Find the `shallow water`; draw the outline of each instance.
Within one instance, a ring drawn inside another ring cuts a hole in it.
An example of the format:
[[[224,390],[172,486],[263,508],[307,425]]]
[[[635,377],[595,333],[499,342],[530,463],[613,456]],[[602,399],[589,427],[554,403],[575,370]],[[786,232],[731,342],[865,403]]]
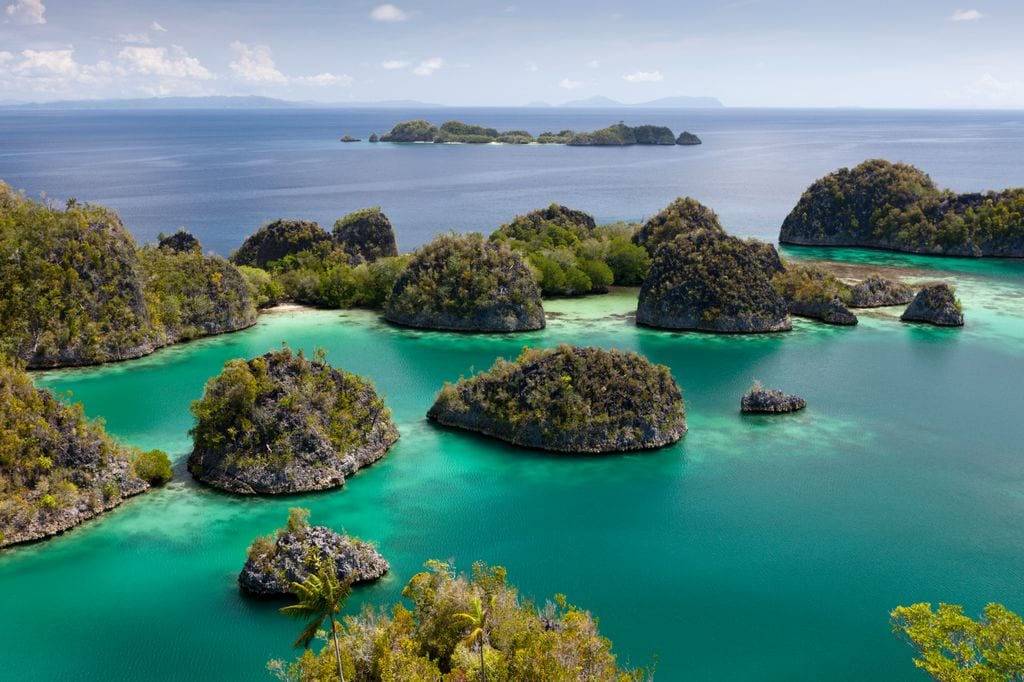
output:
[[[260,679],[267,658],[289,656],[297,623],[277,614],[275,604],[242,599],[234,583],[250,540],[283,524],[289,506],[309,506],[313,520],[375,541],[394,567],[385,581],[357,591],[351,603],[391,601],[427,558],[452,558],[464,568],[476,559],[504,565],[525,594],[541,599],[559,591],[596,613],[622,659],[641,666],[658,660],[658,679],[837,679],[918,680],[909,648],[891,635],[887,614],[894,606],[922,600],[962,603],[974,614],[992,599],[1024,612],[1024,461],[1021,454],[1024,362],[1024,262],[945,260],[862,251],[787,249],[789,256],[828,258],[956,281],[968,326],[955,330],[900,324],[897,309],[862,311],[859,327],[834,328],[799,319],[788,334],[734,337],[662,332],[634,327],[635,291],[545,303],[551,319],[545,331],[511,336],[476,336],[404,330],[384,324],[371,312],[302,311],[264,315],[252,330],[162,350],[148,358],[106,367],[37,374],[39,384],[70,393],[130,444],[167,449],[176,461],[176,481],[62,537],[0,554],[0,642],[4,642],[4,676],[17,680]],[[254,356],[284,342],[296,348],[324,347],[331,363],[371,378],[392,407],[402,438],[382,461],[352,478],[344,490],[278,499],[242,499],[195,486],[182,465],[190,446],[188,404],[228,358]],[[635,350],[670,367],[684,390],[690,431],[681,443],[652,453],[574,458],[527,451],[428,424],[423,417],[440,385],[517,353],[523,345],[554,345],[563,341]],[[807,411],[777,418],[740,416],[738,398],[754,378],[807,398]]]

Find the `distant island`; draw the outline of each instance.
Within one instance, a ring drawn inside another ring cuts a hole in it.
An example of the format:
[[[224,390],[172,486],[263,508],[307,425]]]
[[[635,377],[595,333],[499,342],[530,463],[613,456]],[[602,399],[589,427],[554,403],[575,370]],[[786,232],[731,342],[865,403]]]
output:
[[[670,128],[664,126],[644,125],[632,127],[620,122],[598,130],[587,132],[579,132],[567,129],[556,132],[543,132],[535,137],[526,130],[500,131],[496,129],[457,121],[448,121],[437,127],[424,119],[399,122],[387,133],[378,137],[381,142],[415,143],[510,144],[562,144],[572,146],[682,145],[689,146],[702,144],[700,138],[686,130],[677,137]]]

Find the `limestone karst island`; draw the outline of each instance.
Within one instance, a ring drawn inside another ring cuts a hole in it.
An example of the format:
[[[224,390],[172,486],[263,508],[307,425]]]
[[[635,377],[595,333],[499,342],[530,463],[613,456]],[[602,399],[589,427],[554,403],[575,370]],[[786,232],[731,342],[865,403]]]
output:
[[[4,0],[0,23],[0,680],[299,682],[1019,681],[1024,680],[1024,164],[1024,5],[1001,0],[974,5],[767,2],[610,4],[385,2],[329,3]]]

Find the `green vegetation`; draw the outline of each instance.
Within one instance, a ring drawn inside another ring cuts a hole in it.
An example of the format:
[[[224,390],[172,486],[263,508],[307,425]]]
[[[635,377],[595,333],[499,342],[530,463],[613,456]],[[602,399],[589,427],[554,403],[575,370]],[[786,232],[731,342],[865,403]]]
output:
[[[535,270],[542,293],[546,296],[575,295],[607,292],[609,285],[638,286],[648,272],[650,260],[645,250],[630,242],[634,226],[618,224],[597,227],[593,218],[585,213],[552,203],[548,208],[533,211],[523,216],[516,216],[511,223],[502,226],[490,236],[491,241],[508,243],[512,248],[523,253]]]
[[[556,349],[526,349],[513,363],[499,358],[488,371],[443,387],[427,416],[443,424],[480,432],[520,445],[564,452],[610,452],[654,448],[679,440],[686,431],[685,415],[680,391],[666,366],[652,364],[636,353],[561,345]]]
[[[241,494],[276,493],[323,489],[343,485],[346,476],[381,457],[399,436],[388,411],[368,381],[327,365],[321,352],[309,361],[301,351],[296,354],[286,347],[248,361],[229,360],[220,374],[208,381],[202,398],[193,402],[191,410],[197,422],[190,431],[195,446],[188,462],[189,469],[199,480]]]
[[[780,239],[782,243],[874,247],[917,253],[963,256],[1024,257],[1024,189],[1011,189],[1000,192],[961,194],[939,189],[928,175],[912,166],[875,159],[864,162],[852,169],[843,168],[817,181],[806,191],[781,228]]]
[[[202,252],[202,248],[201,244],[197,238],[183,229],[179,229],[178,231],[170,235],[166,235],[162,233],[158,234],[158,248],[182,252]]]
[[[249,290],[251,299],[256,307],[260,309],[271,307],[280,303],[285,297],[284,286],[267,271],[249,266],[236,266],[243,277]]]
[[[507,584],[505,568],[474,563],[470,575],[457,574],[449,564],[433,561],[426,563],[427,570],[411,578],[402,595],[412,603],[411,611],[403,602],[379,611],[367,605],[358,616],[345,616],[343,626],[331,632],[339,634],[338,646],[328,643],[318,654],[308,651],[291,664],[272,660],[267,667],[281,680],[330,682],[338,679],[419,682],[487,680],[491,682],[512,682],[520,680],[588,680],[592,682],[640,682],[646,678],[644,671],[619,667],[610,641],[600,635],[595,618],[590,613],[568,603],[562,594],[539,606],[520,596],[516,588]]]
[[[136,474],[152,486],[159,486],[171,480],[173,476],[173,470],[168,455],[159,449],[150,451],[137,451],[132,458],[132,462]]]
[[[387,303],[385,317],[392,322],[414,327],[468,331],[516,331],[538,329],[544,327],[544,315],[539,292],[531,272],[520,255],[503,243],[486,241],[480,234],[449,234],[441,236],[415,251],[407,267],[398,277]]]
[[[839,280],[821,265],[787,263],[784,271],[778,272],[772,277],[772,283],[776,290],[787,300],[811,304],[816,303],[827,303],[838,298],[843,304],[849,304],[852,296],[850,287]]]
[[[246,239],[238,250],[230,258],[235,265],[246,265],[266,269],[269,264],[295,254],[308,250],[321,243],[329,242],[330,236],[316,222],[292,220],[277,220],[262,227]]]
[[[393,228],[387,216],[376,206],[351,213],[335,222],[332,233],[333,242],[349,255],[354,265],[363,262],[372,262],[384,257],[393,257],[398,255],[397,245]]]
[[[699,145],[703,142],[697,135],[693,134],[688,131],[685,131],[680,134],[676,140],[676,145],[689,146]]]
[[[781,264],[773,246],[755,240],[745,241],[716,230],[703,229],[680,235],[657,250],[650,273],[640,290],[637,314],[637,324],[673,329],[688,329],[725,333],[742,333],[783,331],[791,328],[787,303],[772,286],[770,279]]]
[[[145,277],[146,297],[153,321],[169,336],[176,340],[195,338],[250,326],[257,320],[248,281],[235,267],[220,257],[203,255],[201,250],[180,251],[167,248],[144,247],[139,254]]]
[[[940,682],[1007,682],[1024,680],[1024,621],[1016,614],[1000,604],[992,603],[987,605],[981,618],[976,621],[965,615],[961,606],[941,603],[933,612],[931,603],[919,603],[909,606],[899,606],[890,614],[894,633],[911,644],[919,656],[913,660],[916,666]]]
[[[80,404],[66,405],[48,391],[36,389],[26,373],[8,360],[0,358],[0,547],[50,536],[72,527],[117,505],[125,498],[148,489],[147,479],[155,470],[163,480],[171,478],[166,456],[159,452],[145,453],[118,444],[107,435],[100,422],[86,420]]]
[[[712,210],[691,197],[679,197],[646,222],[633,236],[633,242],[645,248],[653,256],[661,245],[670,241],[680,234],[689,234],[697,230],[704,229],[724,233],[718,217]]]
[[[621,122],[608,127],[590,132],[578,132],[566,129],[557,133],[545,132],[535,137],[525,130],[498,131],[497,129],[455,121],[446,121],[439,128],[424,120],[400,122],[388,133],[380,137],[381,142],[418,142],[483,144],[497,142],[512,144],[538,143],[543,144],[566,144],[576,146],[670,145],[700,144],[699,139],[688,133],[684,133],[677,139],[669,128],[661,126],[645,125],[630,127]]]
[[[0,182],[0,299],[0,352],[22,359],[30,368],[91,364],[140,356],[180,339],[235,330],[250,325],[256,318],[249,293],[238,271],[221,259],[203,256],[197,243],[186,248],[187,236],[172,236],[173,244],[140,250],[114,212],[70,199],[63,210],[26,199]]]
[[[301,583],[292,583],[291,588],[298,599],[297,603],[280,609],[280,613],[307,620],[307,624],[294,643],[294,647],[307,649],[315,638],[324,621],[329,619],[331,626],[330,632],[335,654],[338,674],[341,682],[345,680],[338,636],[338,624],[335,617],[340,611],[351,592],[351,582],[339,582],[334,567],[323,561],[317,560],[317,569]]]

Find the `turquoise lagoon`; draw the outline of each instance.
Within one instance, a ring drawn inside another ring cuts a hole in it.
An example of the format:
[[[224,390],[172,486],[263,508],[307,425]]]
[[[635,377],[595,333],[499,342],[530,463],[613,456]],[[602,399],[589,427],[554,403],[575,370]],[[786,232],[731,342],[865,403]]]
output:
[[[596,613],[622,660],[637,666],[657,662],[657,680],[920,680],[910,648],[893,637],[887,619],[892,606],[918,601],[963,603],[972,614],[994,599],[1024,613],[1024,262],[933,259],[877,252],[798,249],[788,254],[884,268],[918,280],[947,277],[959,286],[968,326],[954,330],[900,324],[898,308],[863,312],[856,328],[836,328],[796,319],[792,333],[741,338],[659,332],[634,326],[635,290],[584,299],[547,301],[548,329],[512,336],[477,336],[411,331],[390,326],[368,311],[298,311],[267,313],[252,330],[166,349],[144,359],[98,368],[38,373],[38,384],[69,394],[125,442],[172,453],[175,481],[59,538],[0,554],[0,632],[5,680],[264,680],[266,659],[290,656],[297,623],[277,614],[277,604],[244,599],[234,582],[251,539],[281,526],[291,505],[310,507],[313,520],[376,542],[393,567],[386,580],[356,591],[349,608],[396,600],[408,579],[430,558],[449,559],[466,569],[475,559],[505,565],[524,594],[541,600],[559,591]],[[393,410],[402,438],[382,461],[352,478],[343,490],[275,499],[244,499],[197,486],[183,468],[190,445],[188,405],[227,359],[263,353],[284,341],[296,348],[325,348],[330,362],[373,379]],[[428,424],[424,416],[439,386],[529,346],[565,342],[635,350],[669,366],[685,392],[690,432],[679,445],[648,453],[575,458],[523,450]],[[754,378],[808,398],[808,410],[779,418],[741,417],[738,399]]]

